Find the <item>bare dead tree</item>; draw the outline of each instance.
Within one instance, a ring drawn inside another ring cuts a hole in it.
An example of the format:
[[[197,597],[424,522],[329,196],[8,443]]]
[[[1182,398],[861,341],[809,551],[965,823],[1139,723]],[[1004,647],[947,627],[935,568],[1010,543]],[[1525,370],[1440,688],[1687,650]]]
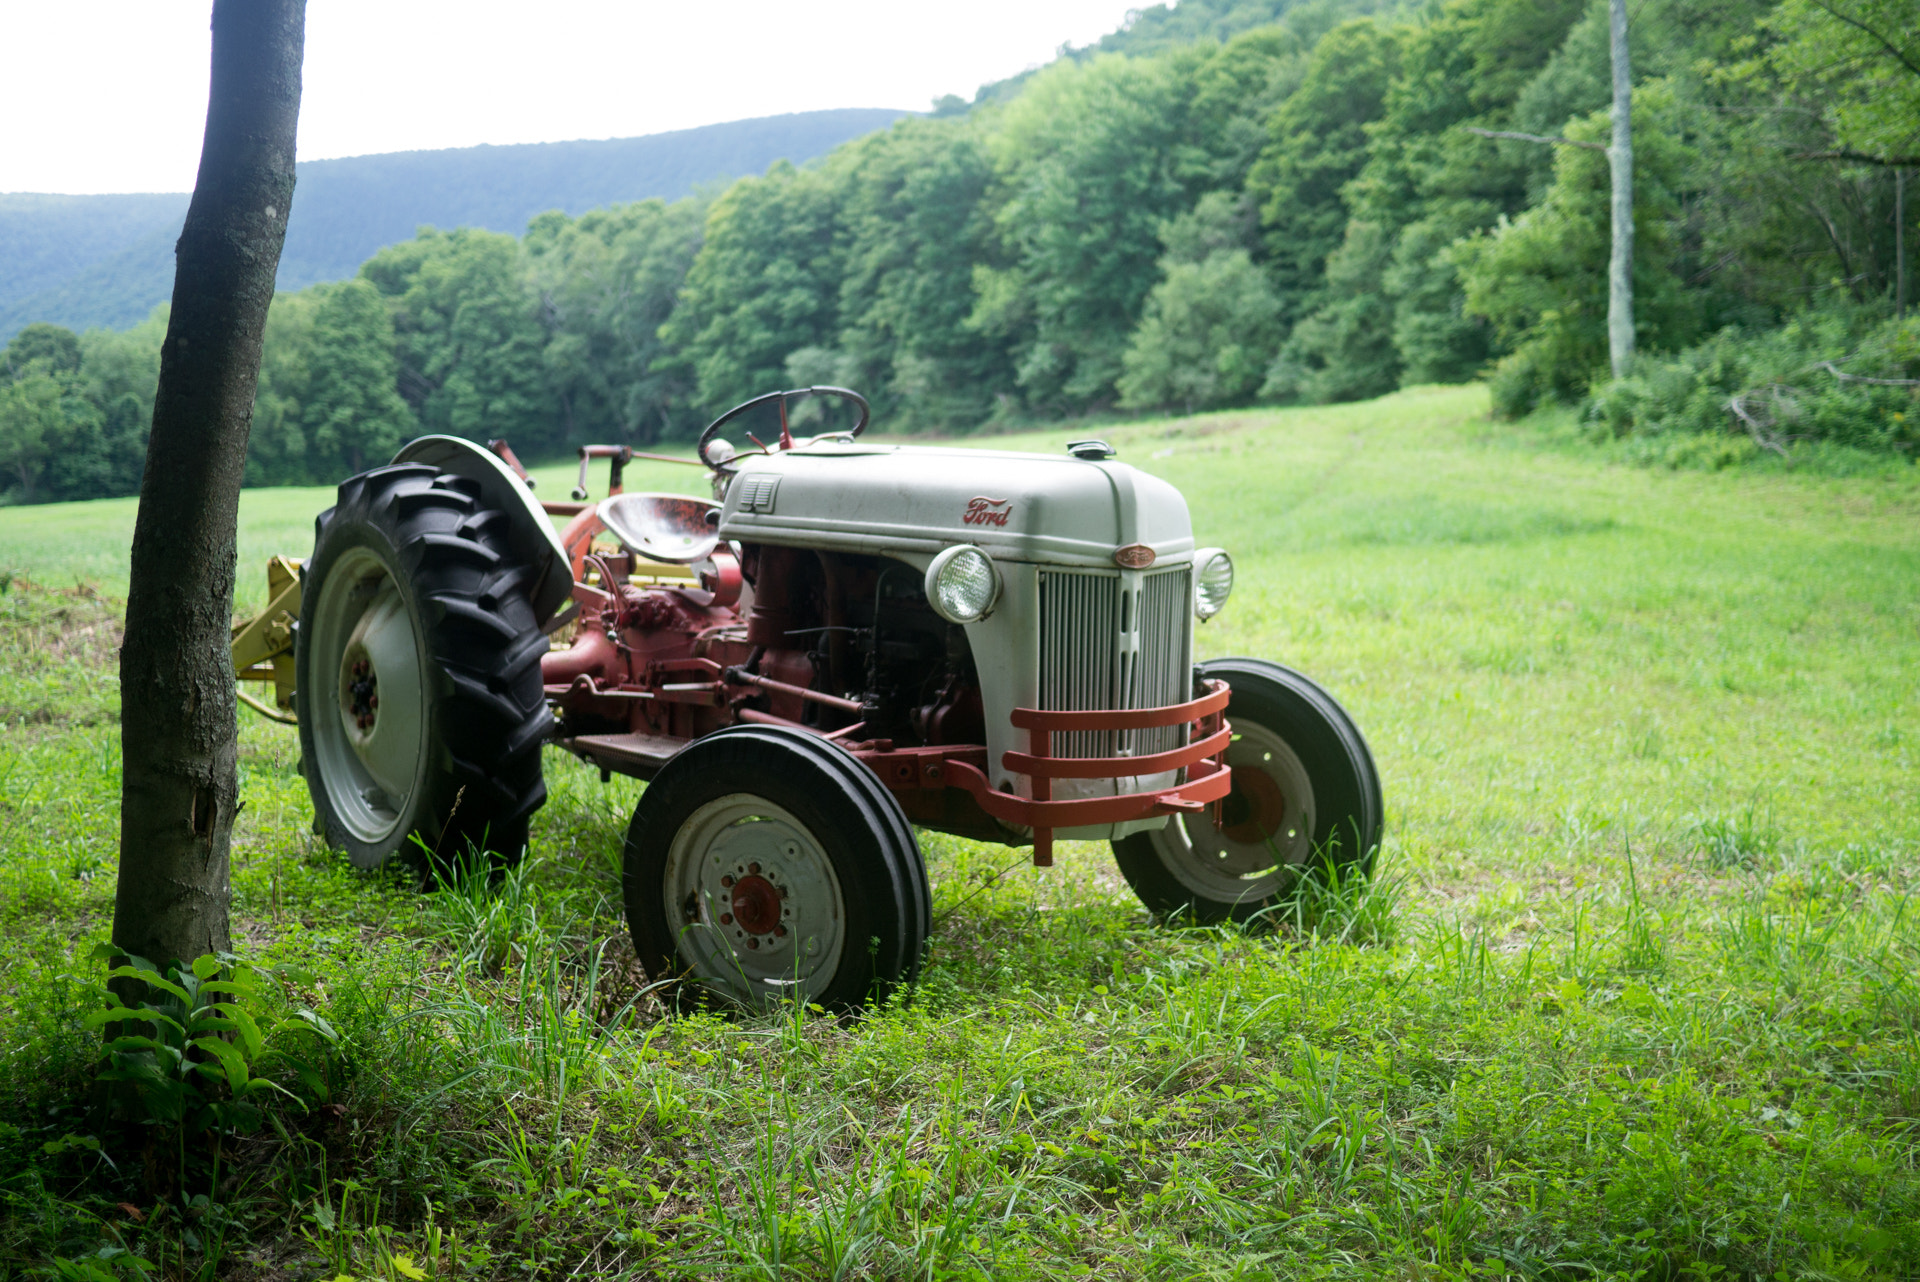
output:
[[[1635,350],[1632,273],[1634,236],[1633,219],[1633,157],[1631,127],[1631,77],[1626,0],[1610,0],[1610,32],[1613,96],[1612,111],[1612,141],[1608,151],[1611,170],[1611,205],[1612,239],[1609,272],[1608,331],[1611,372],[1614,378],[1624,377],[1631,367]]]
[[[265,326],[294,187],[296,127],[301,94],[305,0],[214,0],[209,108],[195,190],[176,250],[176,277],[134,534],[121,678],[123,765],[121,853],[112,937],[116,949],[165,965],[229,947],[229,842],[238,799],[234,680],[229,651],[238,503]]]
[[[1503,139],[1566,146],[1602,152],[1608,151],[1605,145],[1593,142],[1571,139],[1557,135],[1540,135],[1517,131],[1499,131],[1466,125],[1466,132],[1493,139]]]
[[[1908,270],[1907,265],[1907,225],[1905,195],[1907,170],[1903,167],[1895,171],[1895,254],[1896,308],[1898,317],[1904,321],[1907,313]]]
[[[1801,387],[1776,381],[1745,389],[1730,397],[1724,405],[1757,445],[1784,458],[1789,458],[1786,446],[1791,442],[1809,438],[1782,430],[1802,417],[1802,400],[1807,394]],[[1823,360],[1801,369],[1801,374],[1823,371],[1842,384],[1853,383],[1875,386],[1920,387],[1920,379],[1884,378],[1853,374],[1841,369],[1835,361]]]

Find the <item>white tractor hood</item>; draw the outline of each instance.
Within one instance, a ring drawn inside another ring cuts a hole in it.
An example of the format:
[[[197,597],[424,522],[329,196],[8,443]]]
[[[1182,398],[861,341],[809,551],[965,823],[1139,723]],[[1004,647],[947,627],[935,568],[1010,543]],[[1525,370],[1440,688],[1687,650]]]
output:
[[[770,455],[743,455],[725,496],[719,532],[727,540],[877,554],[905,555],[916,561],[960,542],[979,545],[996,560],[1113,568],[1116,550],[1140,543],[1153,550],[1155,563],[1185,560],[1194,548],[1188,509],[1178,489],[1123,463],[1014,452],[822,441]]]

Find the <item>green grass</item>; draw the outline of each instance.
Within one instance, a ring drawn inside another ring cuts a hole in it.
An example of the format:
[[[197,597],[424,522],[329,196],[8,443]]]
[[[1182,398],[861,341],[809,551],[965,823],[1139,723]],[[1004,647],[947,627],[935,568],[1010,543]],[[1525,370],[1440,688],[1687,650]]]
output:
[[[1122,455],[1183,487],[1201,539],[1234,551],[1240,586],[1201,648],[1277,658],[1319,677],[1351,708],[1377,753],[1390,813],[1378,878],[1305,903],[1272,934],[1168,930],[1146,920],[1100,846],[1066,846],[1054,870],[1009,869],[1013,852],[923,835],[937,918],[927,975],[912,999],[860,1020],[664,1018],[638,975],[617,911],[619,842],[638,790],[553,755],[530,862],[501,885],[419,893],[395,875],[356,874],[314,842],[290,729],[244,721],[233,921],[243,953],[313,970],[286,1000],[314,1005],[342,1034],[331,1107],[239,1141],[212,1206],[185,1215],[148,1195],[137,1162],[41,1147],[94,1125],[85,1084],[96,1043],[77,1018],[112,910],[118,787],[110,601],[17,586],[0,599],[0,850],[0,1274],[126,1245],[166,1276],[288,1277],[460,1277],[1910,1277],[1920,1274],[1920,907],[1909,900],[1920,861],[1920,488],[1912,468],[1846,478],[1759,466],[1715,472],[1650,469],[1486,418],[1483,391],[1443,388],[1324,410],[1243,413],[1108,428]],[[0,561],[55,587],[85,576],[118,593],[130,503],[0,511]],[[270,551],[302,551],[320,491],[245,496],[242,571]],[[1059,432],[990,442],[1055,450]],[[542,494],[564,495],[567,469],[543,469]],[[687,488],[666,468],[632,487]]]

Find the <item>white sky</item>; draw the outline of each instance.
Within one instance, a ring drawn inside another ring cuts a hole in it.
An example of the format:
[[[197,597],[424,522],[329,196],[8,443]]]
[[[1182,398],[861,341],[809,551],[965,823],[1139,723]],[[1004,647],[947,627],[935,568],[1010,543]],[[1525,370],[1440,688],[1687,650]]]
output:
[[[894,0],[736,0],[666,3],[644,0],[309,0],[299,156],[304,160],[414,149],[631,136],[757,116],[836,107],[926,108],[948,92],[970,99],[979,86],[1049,60],[1062,42],[1084,45],[1121,25],[1131,0],[970,0],[960,5]],[[190,190],[206,117],[210,0],[0,0],[5,16],[0,71],[0,192],[86,193]]]

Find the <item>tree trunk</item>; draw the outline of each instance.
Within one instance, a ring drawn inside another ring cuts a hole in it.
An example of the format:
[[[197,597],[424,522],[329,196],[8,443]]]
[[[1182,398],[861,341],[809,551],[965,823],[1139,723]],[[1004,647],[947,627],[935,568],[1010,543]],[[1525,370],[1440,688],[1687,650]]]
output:
[[[1907,312],[1908,292],[1908,275],[1906,242],[1907,224],[1905,201],[1906,169],[1900,168],[1895,171],[1896,287],[1896,306],[1898,318],[1904,321]]]
[[[1610,0],[1610,27],[1613,97],[1612,111],[1612,142],[1610,147],[1612,244],[1609,271],[1608,336],[1612,377],[1624,378],[1631,368],[1635,350],[1632,271],[1633,263],[1633,162],[1631,128],[1631,77],[1626,0]]]
[[[176,252],[176,277],[136,518],[121,674],[123,766],[121,854],[112,937],[116,949],[165,965],[229,947],[229,842],[237,798],[235,689],[229,649],[238,502],[265,327],[295,179],[295,138],[301,90],[305,0],[214,0],[209,111],[195,189]]]

